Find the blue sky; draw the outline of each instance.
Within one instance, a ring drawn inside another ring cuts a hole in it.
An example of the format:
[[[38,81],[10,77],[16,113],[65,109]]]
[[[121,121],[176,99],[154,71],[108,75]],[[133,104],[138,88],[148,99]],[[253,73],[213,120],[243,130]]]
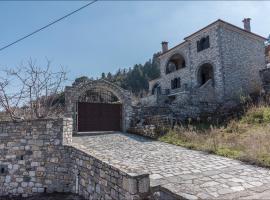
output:
[[[236,25],[242,27],[242,18],[247,17],[252,18],[251,25],[252,31],[266,37],[270,34],[270,19],[269,14],[270,6],[270,2],[249,1],[233,2],[212,1],[208,2],[204,1],[174,1],[170,2],[160,1],[155,2],[151,1],[144,2],[144,1],[135,2],[121,1],[116,2],[108,1],[99,1],[91,6],[39,33],[5,50],[0,52],[0,69],[17,67],[23,62],[27,61],[30,57],[35,60],[41,65],[44,64],[46,58],[52,61],[52,65],[56,69],[63,65],[69,72],[69,79],[71,80],[82,75],[86,75],[92,77],[97,77],[103,72],[115,72],[118,68],[131,67],[137,63],[143,63],[147,60],[152,57],[153,53],[160,51],[160,43],[164,40],[169,41],[169,46],[171,47],[181,42],[184,37],[220,18]],[[1,29],[0,36],[0,47],[1,47],[30,32],[42,26],[87,3],[86,1],[78,2],[73,1],[66,2],[62,1],[56,2],[49,1],[37,2],[31,1],[27,2],[11,1],[13,2],[0,1],[0,25]]]

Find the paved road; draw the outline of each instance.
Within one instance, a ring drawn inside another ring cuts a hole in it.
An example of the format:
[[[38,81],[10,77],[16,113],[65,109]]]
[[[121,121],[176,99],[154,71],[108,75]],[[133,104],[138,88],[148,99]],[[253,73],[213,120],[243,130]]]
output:
[[[83,147],[102,158],[110,161],[111,164],[116,165],[126,171],[134,169],[144,171],[150,174],[151,186],[161,185],[172,192],[189,199],[270,199],[270,170],[245,164],[238,161],[197,151],[190,150],[180,147],[156,141],[153,141],[142,137],[129,134],[117,133],[110,134],[74,137],[73,140],[74,145]]]

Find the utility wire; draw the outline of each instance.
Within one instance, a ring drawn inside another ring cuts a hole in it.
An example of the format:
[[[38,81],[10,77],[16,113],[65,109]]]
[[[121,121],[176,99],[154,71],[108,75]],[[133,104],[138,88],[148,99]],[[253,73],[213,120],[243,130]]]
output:
[[[0,47],[0,51],[1,51],[21,41],[41,31],[45,29],[62,20],[68,17],[85,8],[93,4],[99,0],[94,0],[81,7],[75,10],[70,13],[69,13],[62,17],[42,27],[25,36],[20,38],[13,42],[1,48]]]

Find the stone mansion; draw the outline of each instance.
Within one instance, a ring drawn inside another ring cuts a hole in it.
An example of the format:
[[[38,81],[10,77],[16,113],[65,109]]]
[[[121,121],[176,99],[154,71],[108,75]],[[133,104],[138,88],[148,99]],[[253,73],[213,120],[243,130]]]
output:
[[[224,103],[235,98],[242,94],[247,94],[257,92],[261,85],[260,80],[259,71],[266,67],[265,58],[265,44],[266,38],[251,32],[250,23],[250,18],[243,19],[244,29],[238,27],[220,19],[184,38],[183,42],[168,50],[168,42],[162,42],[162,52],[159,57],[160,65],[160,78],[149,81],[149,95],[141,99],[141,103],[148,106],[163,105],[172,105],[176,108],[188,108],[192,110],[191,107],[197,109],[195,113],[200,112],[200,105],[207,105],[208,109]]]

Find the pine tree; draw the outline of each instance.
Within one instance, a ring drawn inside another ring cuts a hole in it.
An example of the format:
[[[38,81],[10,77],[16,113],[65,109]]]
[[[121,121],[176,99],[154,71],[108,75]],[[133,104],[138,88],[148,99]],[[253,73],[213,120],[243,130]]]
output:
[[[106,79],[106,76],[104,72],[103,72],[101,76],[102,79]]]
[[[113,75],[110,71],[107,75],[103,72],[100,77],[109,81],[127,90],[128,90],[132,91],[135,95],[140,96],[147,93],[149,88],[148,81],[159,77],[160,76],[159,61],[158,59],[159,53],[153,55],[152,59],[150,59],[142,65],[143,64],[135,64],[132,69],[130,66],[128,69],[118,69],[116,73],[114,74]],[[76,80],[76,82],[83,81],[87,77],[81,77]]]
[[[107,78],[110,82],[112,79],[112,75],[110,71],[107,75]]]

